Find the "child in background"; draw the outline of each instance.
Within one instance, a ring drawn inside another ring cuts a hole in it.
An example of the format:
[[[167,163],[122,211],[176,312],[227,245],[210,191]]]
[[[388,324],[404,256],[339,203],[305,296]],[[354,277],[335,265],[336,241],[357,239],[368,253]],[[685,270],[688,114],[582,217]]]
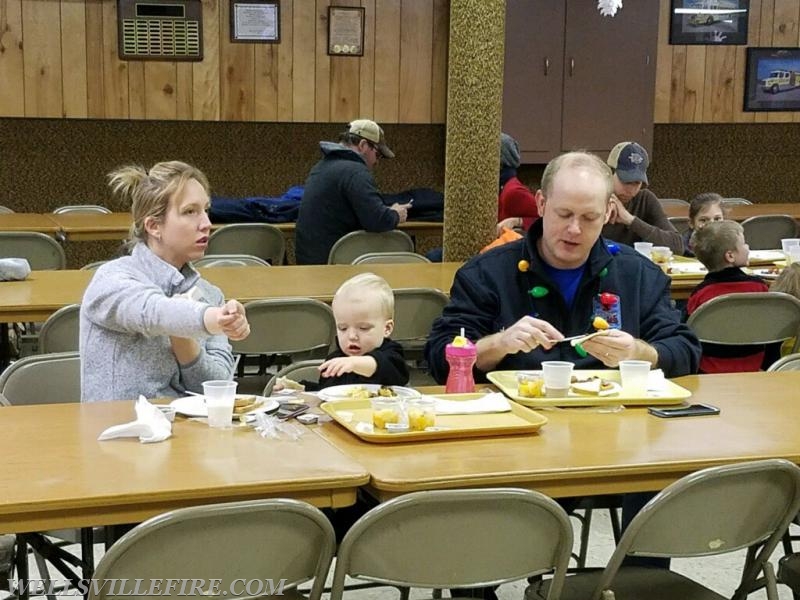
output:
[[[800,262],[794,262],[787,265],[770,287],[770,291],[786,293],[800,299]],[[784,341],[781,346],[780,355],[783,356],[790,354],[797,339],[793,337]]]
[[[684,255],[690,257],[694,256],[691,244],[691,237],[694,231],[700,230],[706,225],[711,222],[721,221],[725,219],[723,208],[723,197],[716,193],[708,192],[697,195],[691,202],[689,209],[689,229],[683,234],[684,250]]]
[[[386,385],[404,385],[408,383],[409,374],[401,346],[389,338],[394,328],[394,297],[392,289],[384,279],[372,273],[362,273],[344,282],[336,292],[332,304],[337,330],[337,350],[328,356],[325,362],[319,367],[321,373],[319,389],[342,384],[372,383]]]
[[[743,230],[740,224],[729,220],[710,222],[693,233],[691,240],[695,254],[709,271],[702,282],[692,291],[687,304],[687,314],[690,315],[703,304],[715,297],[731,293],[754,292],[767,292],[768,288],[762,279],[745,274],[740,268],[748,264],[749,248],[744,238]],[[765,356],[763,345],[734,346],[704,343],[699,369],[701,373],[747,372],[760,370]]]

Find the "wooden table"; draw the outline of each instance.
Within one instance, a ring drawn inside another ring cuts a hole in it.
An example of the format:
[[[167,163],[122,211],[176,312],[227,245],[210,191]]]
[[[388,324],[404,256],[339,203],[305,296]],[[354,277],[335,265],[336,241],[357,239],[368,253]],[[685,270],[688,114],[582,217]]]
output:
[[[0,231],[7,232],[26,232],[30,231],[43,233],[53,236],[59,231],[59,224],[51,218],[56,215],[31,213],[4,213],[0,215]]]
[[[257,299],[281,297],[308,297],[330,302],[338,286],[348,278],[363,272],[373,272],[384,277],[393,288],[430,287],[449,293],[454,275],[461,263],[412,263],[383,265],[324,265],[306,266],[205,268],[201,269],[203,276],[222,289],[227,298],[234,298],[244,302]],[[25,281],[1,282],[0,287],[0,322],[43,321],[57,309],[69,304],[80,303],[86,287],[94,272],[78,270],[34,271]]]
[[[195,505],[279,496],[300,499],[321,507],[339,507],[354,504],[356,489],[369,480],[364,468],[309,431],[297,441],[264,440],[248,427],[216,431],[199,422],[176,418],[171,439],[156,444],[142,444],[135,438],[98,442],[96,438],[107,427],[134,419],[133,402],[74,403],[0,408],[4,429],[4,460],[0,461],[0,486],[4,494],[0,507],[0,532],[13,533],[137,522],[168,510]]]
[[[727,218],[738,221],[744,220],[753,216],[766,215],[786,214],[793,217],[800,223],[800,202],[789,202],[787,203],[765,203],[749,205],[735,205],[727,207],[728,214]],[[663,207],[665,212],[668,217],[688,217],[688,206],[667,205]]]
[[[800,464],[800,404],[797,397],[800,372],[755,373],[691,376],[674,380],[694,393],[690,402],[706,402],[722,408],[720,416],[662,419],[649,415],[645,408],[628,408],[616,414],[573,409],[542,411],[549,421],[538,434],[528,435],[410,443],[374,444],[362,441],[335,423],[325,423],[314,431],[363,466],[370,472],[369,491],[381,500],[412,491],[462,487],[513,486],[538,490],[552,497],[560,497],[659,490],[684,475],[709,466],[768,458],[784,458]]]

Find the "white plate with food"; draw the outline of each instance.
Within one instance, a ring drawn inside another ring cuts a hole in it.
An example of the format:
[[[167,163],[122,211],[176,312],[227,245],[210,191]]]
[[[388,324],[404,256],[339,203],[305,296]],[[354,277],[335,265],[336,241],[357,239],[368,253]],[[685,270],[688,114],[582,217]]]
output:
[[[747,272],[758,277],[769,280],[773,280],[777,278],[781,273],[782,269],[777,267],[772,267],[768,268],[748,268]]]
[[[278,408],[279,402],[274,398],[269,398],[257,395],[237,394],[234,407],[234,419],[245,414],[250,414],[256,412],[270,412]],[[208,417],[208,412],[204,395],[193,395],[174,399],[170,404],[178,413],[188,417]]]
[[[319,392],[319,398],[325,401],[350,400],[365,399],[381,396],[391,397],[394,396],[405,399],[412,398],[418,398],[422,395],[415,390],[406,387],[398,386],[384,386],[377,384],[354,384],[350,385],[342,385],[325,388]]]

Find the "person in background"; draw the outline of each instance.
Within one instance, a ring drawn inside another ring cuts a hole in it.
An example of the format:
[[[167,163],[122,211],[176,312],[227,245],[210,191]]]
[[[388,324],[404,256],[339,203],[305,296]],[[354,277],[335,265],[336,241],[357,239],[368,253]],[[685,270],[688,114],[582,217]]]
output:
[[[501,234],[503,228],[528,230],[531,225],[539,216],[534,195],[517,177],[517,170],[520,165],[520,153],[517,141],[507,133],[501,133],[500,140],[501,144],[500,161],[498,208],[497,236]]]
[[[692,199],[689,209],[689,229],[683,234],[684,255],[690,257],[694,256],[691,244],[691,237],[693,232],[701,229],[711,222],[722,221],[725,217],[723,207],[723,197],[716,193],[709,192],[699,194]]]
[[[793,262],[786,266],[770,287],[770,291],[786,293],[800,299],[800,262]],[[784,356],[792,352],[796,340],[795,336],[783,342],[780,349],[780,355]]]
[[[389,339],[394,327],[394,297],[392,289],[384,279],[372,273],[363,273],[346,280],[336,292],[332,304],[337,330],[337,348],[320,367],[319,389],[335,385],[365,383],[372,383],[384,385],[407,385],[409,374],[401,345]]]
[[[709,270],[703,281],[691,293],[687,302],[687,316],[691,314],[703,304],[711,299],[725,294],[747,292],[765,292],[769,289],[761,278],[745,274],[740,268],[748,264],[749,248],[744,237],[742,226],[734,221],[724,220],[709,223],[704,227],[695,231],[692,237],[692,244],[696,257]],[[734,346],[704,343],[700,365],[700,373],[721,373],[759,371],[765,358],[764,345],[742,346]]]
[[[234,361],[228,339],[241,340],[249,336],[250,328],[242,304],[235,300],[225,301],[221,291],[201,278],[190,262],[202,257],[206,249],[211,226],[207,213],[209,206],[209,185],[203,173],[188,164],[173,161],[158,163],[148,170],[139,166],[123,167],[109,174],[110,187],[115,194],[131,202],[133,220],[130,236],[131,254],[100,265],[85,291],[80,310],[80,342],[82,401],[134,399],[141,394],[148,398],[175,397],[191,392],[202,392],[202,381],[232,378]]]
[[[674,254],[681,255],[683,251],[683,242],[680,234],[669,221],[658,199],[654,193],[644,187],[648,185],[647,170],[650,161],[646,150],[636,142],[621,142],[613,148],[608,157],[607,163],[613,170],[613,194],[611,198],[611,209],[608,220],[602,232],[603,237],[632,246],[639,241],[650,242],[657,246],[668,246]]]
[[[405,222],[410,203],[385,205],[378,191],[372,172],[380,158],[393,158],[394,154],[387,145],[383,130],[373,120],[360,119],[350,122],[339,138],[339,143],[319,142],[323,157],[311,170],[306,180],[295,231],[297,264],[326,264],[330,250],[338,239],[353,231],[385,232],[396,228],[398,224]]]

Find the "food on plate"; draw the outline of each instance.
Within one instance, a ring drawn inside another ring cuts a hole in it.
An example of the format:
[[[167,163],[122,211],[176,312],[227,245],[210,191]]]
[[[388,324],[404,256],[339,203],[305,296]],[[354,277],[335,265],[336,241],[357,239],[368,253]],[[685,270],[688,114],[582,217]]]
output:
[[[593,320],[592,325],[596,330],[607,330],[609,327],[609,325],[605,318],[599,316],[595,316]]]
[[[571,387],[572,391],[582,394],[597,395],[604,393],[611,393],[616,387],[614,383],[596,376],[592,376],[587,378],[582,379],[575,377],[572,378]]]
[[[386,407],[384,408],[373,409],[373,424],[375,428],[382,429],[386,429],[386,424],[394,424],[400,422],[400,413],[399,409]]]
[[[396,397],[397,395],[395,391],[389,386],[381,385],[376,395],[383,397]]]
[[[520,378],[518,382],[518,395],[522,397],[544,397],[544,381],[542,377],[536,376]]]
[[[382,386],[376,391],[372,391],[361,385],[356,385],[347,390],[347,396],[352,399],[357,400],[368,399],[378,397],[397,397],[397,393],[389,386]]]
[[[239,415],[243,414],[257,408],[260,403],[259,399],[254,395],[237,395],[234,401],[234,406],[233,413]]]

